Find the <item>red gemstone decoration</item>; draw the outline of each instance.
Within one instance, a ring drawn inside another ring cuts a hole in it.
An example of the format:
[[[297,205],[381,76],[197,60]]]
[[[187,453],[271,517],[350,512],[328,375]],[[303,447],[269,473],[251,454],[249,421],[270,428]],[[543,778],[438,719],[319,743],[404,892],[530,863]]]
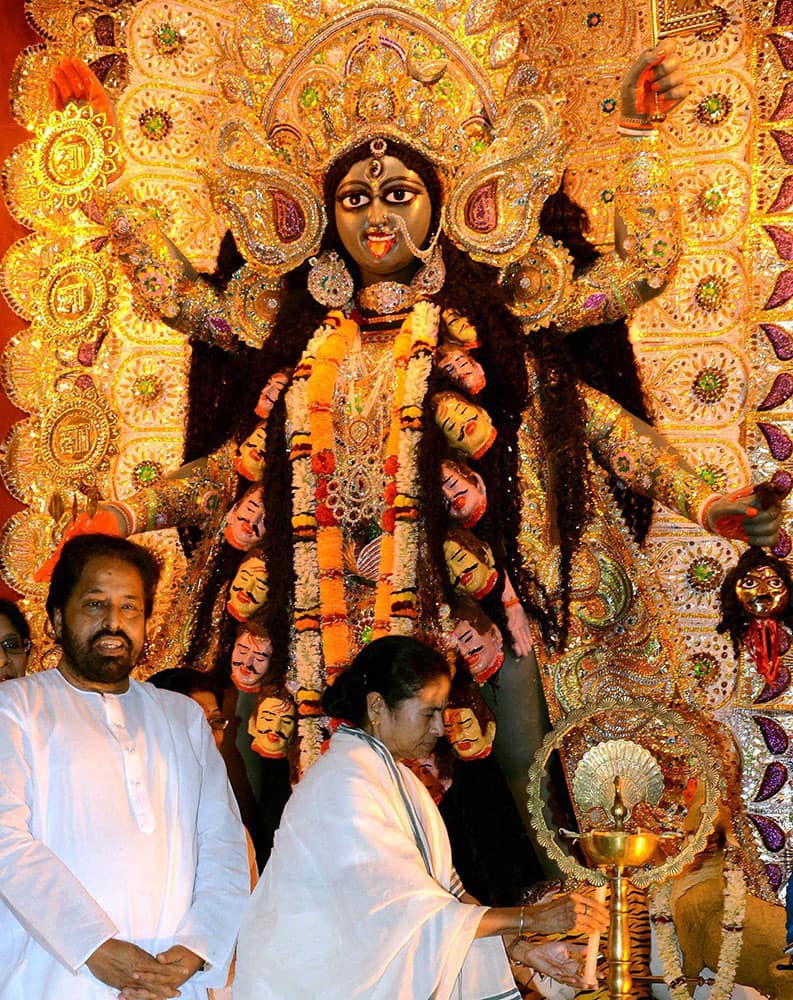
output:
[[[766,704],[774,700],[784,693],[790,685],[791,677],[789,668],[783,664],[780,665],[773,683],[766,683],[757,698],[754,699],[754,704],[761,705]]]
[[[785,431],[775,425],[769,423],[761,422],[757,425],[765,437],[772,455],[778,461],[785,461],[790,457],[793,452],[793,444]]]
[[[788,332],[783,328],[775,324],[760,324],[761,328],[766,334],[777,357],[781,360],[789,360],[793,359],[793,340]]]
[[[793,41],[786,37],[774,34],[767,36],[775,47],[781,61],[786,69],[793,69]]]
[[[767,225],[764,228],[772,240],[780,257],[784,260],[789,260],[793,259],[793,233],[779,226],[773,225]]]
[[[774,853],[781,851],[785,844],[785,837],[784,833],[778,824],[773,820],[768,817],[754,814],[748,814],[750,819],[757,829],[764,844],[768,850]]]
[[[793,114],[793,83],[789,82],[785,86],[776,108],[771,118],[772,122],[788,118]]]
[[[297,200],[279,189],[270,189],[269,193],[273,202],[275,230],[280,240],[284,243],[288,244],[296,241],[303,235],[306,225],[304,213]]]
[[[793,393],[793,376],[788,372],[782,372],[777,375],[770,390],[763,401],[759,404],[758,409],[763,411],[773,409],[781,405],[788,400]]]
[[[793,0],[778,0],[773,20],[773,26],[788,26],[793,25]]]
[[[793,273],[789,271],[785,271],[778,276],[773,292],[766,303],[764,309],[768,310],[779,307],[787,303],[793,295]]]
[[[785,211],[793,205],[793,177],[786,177],[781,185],[778,193],[774,201],[767,211],[770,213],[776,213]]]
[[[473,192],[466,202],[464,214],[466,225],[476,233],[487,234],[494,230],[498,222],[497,201],[496,203],[497,181],[491,181]]]

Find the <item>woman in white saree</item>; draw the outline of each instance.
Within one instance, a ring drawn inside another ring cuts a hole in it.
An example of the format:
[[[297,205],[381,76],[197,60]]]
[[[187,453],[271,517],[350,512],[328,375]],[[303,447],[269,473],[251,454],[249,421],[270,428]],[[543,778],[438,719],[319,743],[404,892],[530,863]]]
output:
[[[510,957],[560,981],[581,987],[582,950],[562,942],[538,942],[532,935],[569,931],[588,933],[602,930],[608,921],[604,907],[573,892],[536,905],[495,909],[480,906],[465,892],[452,865],[449,842],[440,814],[423,785],[400,760],[428,756],[443,730],[442,714],[450,686],[448,665],[436,651],[411,638],[389,636],[368,644],[327,692],[322,703],[329,715],[346,719],[332,738],[329,750],[305,775],[286,807],[270,860],[251,900],[240,934],[234,1000],[349,1000],[356,997],[391,1000],[519,1000],[501,935],[516,939],[510,944]]]

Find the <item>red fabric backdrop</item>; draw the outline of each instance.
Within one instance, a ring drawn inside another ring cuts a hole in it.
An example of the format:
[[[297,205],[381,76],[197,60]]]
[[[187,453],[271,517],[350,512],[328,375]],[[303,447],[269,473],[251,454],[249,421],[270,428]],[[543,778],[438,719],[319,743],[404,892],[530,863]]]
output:
[[[23,0],[3,0],[3,26],[0,32],[0,119],[0,160],[4,161],[13,148],[29,135],[11,118],[8,102],[9,79],[18,53],[26,46],[41,41],[25,22]],[[20,330],[24,323],[9,308],[0,295],[0,349],[4,348],[9,339]],[[0,207],[0,252],[5,253],[6,248],[26,231],[10,218],[3,203]],[[4,393],[0,392],[0,440],[4,439],[9,427],[24,416],[9,402]],[[20,509],[20,505],[8,494],[4,487],[0,484],[0,523],[4,523],[11,514]],[[0,582],[0,597],[14,596],[7,586]]]

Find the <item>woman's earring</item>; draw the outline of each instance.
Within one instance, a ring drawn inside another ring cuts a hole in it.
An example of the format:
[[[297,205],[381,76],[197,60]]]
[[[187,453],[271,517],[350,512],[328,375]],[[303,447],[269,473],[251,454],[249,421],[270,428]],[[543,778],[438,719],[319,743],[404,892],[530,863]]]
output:
[[[307,281],[307,287],[310,294],[318,303],[330,308],[341,308],[352,298],[354,291],[353,280],[345,263],[335,251],[329,251],[316,258],[310,258],[310,269]]]
[[[446,275],[445,264],[440,246],[436,243],[429,258],[417,272],[411,281],[411,287],[417,294],[432,295],[438,292],[443,286]]]

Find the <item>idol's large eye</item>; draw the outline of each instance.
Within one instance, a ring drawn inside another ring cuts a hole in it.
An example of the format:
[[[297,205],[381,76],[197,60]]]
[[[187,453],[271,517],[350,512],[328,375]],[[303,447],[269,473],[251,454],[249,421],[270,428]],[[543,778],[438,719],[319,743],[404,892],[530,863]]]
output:
[[[342,196],[339,201],[343,209],[348,210],[355,210],[367,206],[371,200],[368,195],[361,191],[353,191]]]
[[[384,196],[386,201],[393,204],[404,205],[410,204],[417,196],[416,192],[403,187],[395,187],[388,191]]]

